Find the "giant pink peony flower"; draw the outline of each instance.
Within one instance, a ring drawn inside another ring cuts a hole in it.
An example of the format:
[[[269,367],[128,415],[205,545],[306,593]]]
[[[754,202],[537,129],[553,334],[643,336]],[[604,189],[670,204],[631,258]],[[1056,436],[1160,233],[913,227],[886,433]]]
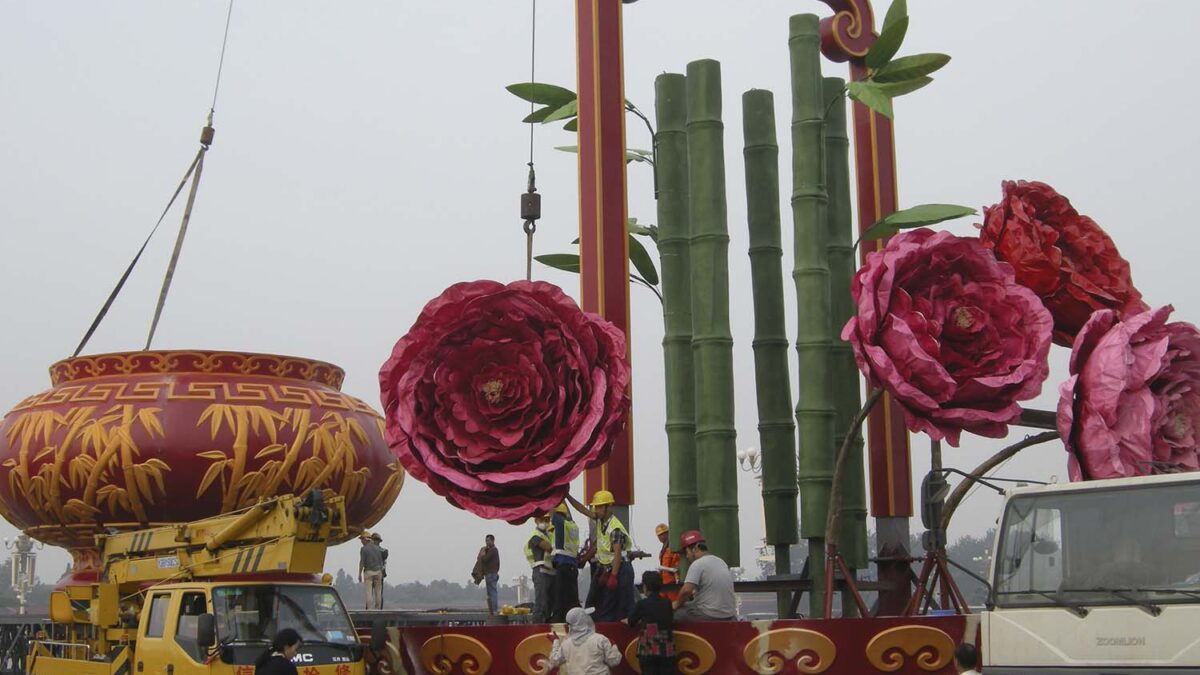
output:
[[[1037,396],[1048,373],[1048,356],[1053,322],[1049,313],[1033,291],[1016,283],[1011,266],[1000,262],[976,240],[921,228],[894,236],[883,250],[871,253],[854,278],[852,289],[858,312],[844,327],[841,337],[851,343],[860,369],[874,387],[884,387],[903,407],[908,428],[957,446],[961,430],[991,437],[1002,437],[1021,412],[1017,402]]]
[[[1095,312],[1077,336],[1070,359],[1070,377],[1060,388],[1057,424],[1069,454],[1069,472],[1072,480],[1109,478],[1178,470],[1200,469],[1196,432],[1200,429],[1200,330],[1186,322],[1165,323],[1173,308],[1168,306],[1119,320],[1114,309]]]
[[[1107,308],[1116,309],[1127,315],[1147,310],[1141,294],[1132,284],[1129,264],[1120,254],[1112,240],[1091,218],[1079,214],[1067,199],[1047,184],[1035,181],[1003,181],[1001,202],[986,208],[979,238],[1001,260],[1013,265],[1018,281],[1034,290],[1042,299],[1055,320],[1054,343],[1069,347],[1077,333],[1094,311]]]
[[[427,304],[409,332],[398,341],[379,374],[388,441],[406,470],[453,504],[484,517],[518,521],[554,507],[565,497],[569,482],[586,468],[603,462],[627,417],[630,375],[624,336],[618,328],[596,315],[584,312],[556,286],[542,282],[475,281],[455,284]]]

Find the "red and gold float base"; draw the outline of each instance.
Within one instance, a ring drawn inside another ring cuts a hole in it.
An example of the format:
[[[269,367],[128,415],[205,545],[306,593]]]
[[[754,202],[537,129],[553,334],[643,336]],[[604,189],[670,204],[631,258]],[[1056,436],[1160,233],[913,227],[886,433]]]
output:
[[[146,351],[84,356],[62,360],[50,367],[52,388],[21,401],[0,421],[0,515],[36,539],[70,549],[76,562],[72,574],[60,583],[93,579],[98,561],[92,536],[109,528],[124,530],[199,519],[250,505],[260,497],[322,489],[345,496],[351,533],[373,525],[388,511],[403,485],[404,473],[383,439],[383,418],[363,401],[339,392],[345,373],[333,364],[297,357],[218,351]]]
[[[927,617],[735,622],[696,622],[676,626],[677,668],[682,675],[718,674],[723,675],[861,675],[880,672],[904,675],[954,674],[953,652],[966,633],[975,631],[967,616],[931,616]],[[506,626],[436,626],[391,628],[385,659],[371,670],[380,674],[404,672],[414,675],[476,675],[499,674],[549,675],[548,658],[552,645],[547,625],[514,625]],[[612,672],[617,675],[641,674],[636,655],[637,633],[623,624],[607,623],[596,627],[621,650],[625,658]]]

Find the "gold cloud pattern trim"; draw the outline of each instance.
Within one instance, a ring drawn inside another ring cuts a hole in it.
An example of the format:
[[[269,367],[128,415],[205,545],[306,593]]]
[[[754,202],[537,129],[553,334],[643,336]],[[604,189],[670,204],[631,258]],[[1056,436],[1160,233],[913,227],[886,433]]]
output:
[[[947,633],[934,627],[910,625],[895,627],[881,632],[872,638],[866,648],[866,656],[869,663],[881,671],[892,672],[901,669],[908,658],[913,658],[921,669],[928,672],[938,671],[950,663],[956,643]]]
[[[462,634],[450,633],[428,638],[418,651],[421,661],[425,668],[436,675],[449,675],[457,667],[466,675],[483,675],[489,672],[492,664],[492,654],[484,644],[478,640]]]
[[[802,673],[811,674],[821,673],[829,669],[836,657],[836,645],[831,639],[819,632],[798,628],[783,628],[763,633],[747,643],[743,651],[743,658],[747,666],[761,675],[774,675],[783,671],[788,663],[794,663],[797,670]]]

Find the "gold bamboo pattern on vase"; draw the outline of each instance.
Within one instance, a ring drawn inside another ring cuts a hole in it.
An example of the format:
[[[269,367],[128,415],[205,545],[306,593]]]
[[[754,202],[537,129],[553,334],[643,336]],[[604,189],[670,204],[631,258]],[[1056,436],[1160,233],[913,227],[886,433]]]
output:
[[[278,494],[281,488],[294,494],[303,494],[316,487],[332,487],[350,503],[362,495],[371,472],[368,467],[357,467],[358,448],[370,445],[361,422],[335,411],[327,412],[315,421],[309,408],[288,408],[280,412],[258,405],[210,404],[201,415],[196,426],[209,425],[211,439],[215,443],[222,430],[228,429],[235,439],[228,450],[216,449],[200,452],[197,456],[211,461],[196,491],[197,499],[215,486],[219,486],[223,512],[252,505],[261,494]],[[254,454],[253,460],[269,459],[253,470],[248,470],[250,437],[260,438],[264,433],[269,442]],[[388,494],[394,483],[403,479],[394,470],[380,496]],[[290,443],[279,443],[279,432],[289,427],[294,436]]]
[[[105,506],[111,515],[123,508],[141,522],[147,521],[147,509],[155,505],[156,496],[166,496],[163,474],[171,469],[163,460],[156,458],[141,459],[141,452],[132,436],[138,427],[151,439],[165,436],[159,417],[162,408],[151,407],[137,408],[130,403],[110,406],[97,416],[98,406],[81,406],[62,412],[47,410],[25,412],[15,419],[6,434],[9,445],[18,447],[17,457],[5,461],[2,466],[8,470],[9,489],[14,498],[23,497],[30,508],[38,512],[51,514],[60,525],[93,521]],[[64,487],[73,492],[83,489],[81,496],[62,501]],[[65,434],[59,443],[51,445],[53,435],[65,427]],[[54,460],[41,463],[33,473],[30,466],[52,456]]]

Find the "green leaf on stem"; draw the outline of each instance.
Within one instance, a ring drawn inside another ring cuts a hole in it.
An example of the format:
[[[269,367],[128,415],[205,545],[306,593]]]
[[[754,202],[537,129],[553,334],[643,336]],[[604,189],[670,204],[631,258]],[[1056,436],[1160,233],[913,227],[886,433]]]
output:
[[[868,241],[895,235],[901,230],[910,229],[938,223],[971,215],[977,215],[977,209],[958,205],[946,204],[925,204],[894,212],[874,224],[862,234],[860,241]]]
[[[892,98],[904,95],[917,90],[927,85],[933,81],[933,78],[926,76],[905,81],[890,83],[877,83],[876,86],[879,91]]]
[[[547,106],[534,111],[521,120],[522,123],[534,123],[543,122],[547,116],[558,109],[553,106]]]
[[[542,123],[547,123],[575,117],[578,113],[577,100],[572,100],[559,108],[545,118]]]
[[[626,149],[626,163],[641,162],[652,163],[652,154],[648,151],[637,149]],[[576,145],[570,145],[568,146],[555,146],[555,150],[571,153],[578,153],[580,148]]]
[[[890,6],[885,16],[882,26],[882,30],[886,31],[891,27],[901,20],[908,18],[906,0],[894,0]]]
[[[559,86],[541,83],[528,82],[509,85],[505,89],[522,99],[530,102],[553,107],[557,109],[576,99],[576,94],[572,91]]]
[[[657,229],[653,224],[644,226],[639,224],[637,218],[631,217],[627,221],[627,230],[631,235],[647,236],[656,241],[657,233]]]
[[[577,132],[578,128],[578,118],[573,118],[568,122],[564,125],[563,130],[570,132]]]
[[[890,119],[894,114],[889,96],[881,91],[878,85],[869,81],[848,82],[847,89],[848,93],[851,98],[865,105],[872,110]]]
[[[572,273],[579,273],[580,269],[580,256],[577,254],[546,254],[533,257],[537,262],[555,269]]]
[[[657,285],[659,281],[658,273],[652,259],[644,246],[632,234],[628,234],[629,256],[631,262],[641,277],[650,285]]]
[[[950,56],[938,53],[925,53],[898,58],[892,61],[872,73],[870,80],[879,83],[889,83],[906,81],[929,75],[946,65],[950,60]]]
[[[903,17],[890,26],[885,27],[879,36],[870,48],[865,58],[866,65],[872,69],[878,69],[888,64],[898,51],[905,36],[909,21],[908,17]]]

